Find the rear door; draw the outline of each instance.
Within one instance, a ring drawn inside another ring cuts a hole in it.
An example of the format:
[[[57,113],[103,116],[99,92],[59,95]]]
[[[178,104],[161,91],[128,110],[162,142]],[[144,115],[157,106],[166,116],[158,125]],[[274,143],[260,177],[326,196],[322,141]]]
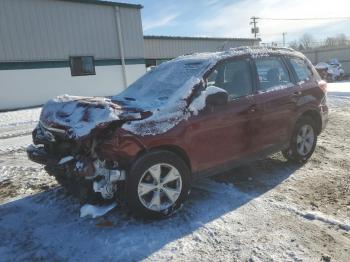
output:
[[[242,58],[240,59],[235,59],[222,62],[210,73],[207,79],[207,86],[216,86],[226,90],[229,95],[229,100],[227,104],[219,106],[208,106],[197,115],[191,119],[191,139],[192,159],[196,170],[203,170],[224,164],[248,154],[251,150],[251,137],[252,133],[251,119],[252,115],[250,110],[253,102],[252,97],[253,83],[251,65],[249,58]]]
[[[299,113],[305,110],[305,106],[312,106],[318,108],[320,102],[325,103],[326,98],[324,94],[320,89],[318,83],[321,79],[316,70],[312,68],[312,64],[305,59],[297,57],[289,57],[287,61],[288,61],[297,81],[298,87],[299,85],[300,97],[298,101],[297,100],[298,107],[296,111],[295,117],[294,121],[299,116],[298,112]]]
[[[296,108],[296,97],[301,95],[291,73],[288,68],[284,58],[280,56],[269,56],[254,59],[256,68],[257,82],[257,89],[254,98],[256,105],[256,115],[257,117],[254,125],[256,132],[254,138],[254,148],[256,152],[287,143],[292,123],[292,117]]]
[[[304,93],[308,90],[306,89],[314,88],[318,88],[318,82],[320,79],[312,70],[310,66],[307,62],[307,61],[301,58],[297,57],[289,57],[288,60],[298,82],[298,84],[302,89],[300,90]]]

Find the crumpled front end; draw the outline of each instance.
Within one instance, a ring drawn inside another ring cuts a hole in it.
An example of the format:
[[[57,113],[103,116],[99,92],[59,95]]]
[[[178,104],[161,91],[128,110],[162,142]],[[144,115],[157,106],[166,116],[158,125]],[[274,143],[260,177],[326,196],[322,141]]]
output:
[[[116,194],[118,181],[125,180],[125,163],[129,162],[132,155],[118,154],[118,148],[123,146],[123,143],[130,144],[130,139],[134,139],[132,135],[128,134],[128,139],[121,139],[125,132],[120,129],[121,125],[127,121],[132,121],[141,117],[140,113],[124,110],[116,104],[111,104],[110,100],[98,99],[90,99],[86,98],[79,100],[66,97],[60,100],[54,100],[46,104],[43,108],[39,123],[33,132],[33,144],[27,148],[27,154],[30,160],[45,165],[45,168],[49,174],[54,175],[61,184],[79,184],[87,188],[75,188],[74,191],[79,191],[99,193],[104,199],[112,199]]]
[[[117,182],[125,179],[125,170],[119,166],[117,161],[102,161],[96,153],[94,147],[95,140],[87,139],[83,141],[65,140],[60,140],[60,135],[55,135],[46,130],[42,131],[43,128],[39,125],[33,133],[33,140],[38,144],[28,146],[27,150],[27,154],[30,160],[44,165],[47,172],[51,175],[55,176],[60,183],[76,190],[72,193],[82,199],[87,199],[87,195],[79,195],[82,191],[86,194],[96,193],[100,193],[103,198],[110,199],[114,197],[117,190]]]

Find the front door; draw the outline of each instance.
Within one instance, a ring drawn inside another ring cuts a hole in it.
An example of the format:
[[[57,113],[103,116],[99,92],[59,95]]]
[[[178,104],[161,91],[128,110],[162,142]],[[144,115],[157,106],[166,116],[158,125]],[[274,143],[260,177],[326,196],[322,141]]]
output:
[[[191,134],[191,147],[194,169],[199,170],[204,170],[227,163],[233,160],[238,159],[248,154],[251,150],[251,136],[253,132],[251,120],[255,111],[251,107],[253,102],[252,97],[253,84],[252,80],[251,65],[248,58],[242,58],[240,59],[228,60],[220,63],[209,75],[207,79],[207,86],[213,85],[221,88],[227,91],[229,96],[229,100],[227,104],[219,106],[208,106],[192,119]]]

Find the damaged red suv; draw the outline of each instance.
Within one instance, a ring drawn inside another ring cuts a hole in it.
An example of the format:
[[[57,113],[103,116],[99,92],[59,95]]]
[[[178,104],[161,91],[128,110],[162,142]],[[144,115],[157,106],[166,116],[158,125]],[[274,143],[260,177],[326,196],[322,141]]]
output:
[[[48,173],[81,197],[86,202],[97,196],[107,199],[121,199],[134,214],[142,216],[166,216],[177,210],[189,195],[191,185],[199,178],[216,174],[251,160],[279,151],[290,161],[307,162],[315,149],[317,137],[326,125],[328,111],[326,100],[326,83],[322,81],[311,63],[300,53],[290,49],[259,48],[240,47],[221,52],[186,55],[164,63],[146,74],[121,93],[111,98],[61,96],[47,102],[42,109],[39,124],[33,132],[34,145],[28,147],[27,152],[30,159],[44,165]]]

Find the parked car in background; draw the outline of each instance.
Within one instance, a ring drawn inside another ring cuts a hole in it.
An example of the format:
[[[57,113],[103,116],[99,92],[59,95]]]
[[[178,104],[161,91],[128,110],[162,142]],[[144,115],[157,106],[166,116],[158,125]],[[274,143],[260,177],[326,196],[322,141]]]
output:
[[[30,159],[46,166],[46,171],[86,200],[97,194],[106,199],[122,199],[133,213],[139,216],[150,217],[168,216],[178,209],[189,195],[191,185],[196,184],[198,179],[216,174],[260,157],[279,151],[289,160],[302,163],[308,160],[314,152],[317,138],[327,123],[328,108],[326,104],[326,85],[312,65],[302,54],[291,49],[241,47],[222,52],[187,55],[163,63],[147,73],[121,93],[109,99],[101,98],[62,96],[49,101],[42,109],[39,124],[33,132],[34,145],[28,147],[27,152]]]
[[[341,80],[343,79],[345,74],[341,64],[338,59],[334,58],[327,63],[330,65],[329,69],[331,72],[334,81],[335,80]]]
[[[331,59],[329,62],[329,63],[322,62],[318,63],[315,67],[318,72],[322,78],[323,79],[329,82],[331,82],[341,80],[344,78],[345,74],[341,64],[339,63],[338,59]]]

